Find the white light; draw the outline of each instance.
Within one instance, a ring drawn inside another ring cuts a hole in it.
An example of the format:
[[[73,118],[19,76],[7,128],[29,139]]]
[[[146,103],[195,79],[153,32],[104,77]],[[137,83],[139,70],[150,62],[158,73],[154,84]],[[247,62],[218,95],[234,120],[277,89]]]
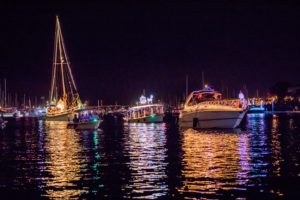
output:
[[[62,110],[63,110],[64,106],[62,104],[58,104],[57,107],[58,108]]]
[[[150,95],[150,98],[147,98],[147,102],[150,103],[152,103],[153,99],[153,95]]]
[[[240,100],[244,99],[244,95],[240,90],[239,97]]]
[[[149,95],[151,96],[148,98],[146,98],[146,97],[142,95],[139,100],[140,105],[141,104],[145,104],[150,103],[152,104],[153,100],[153,95]]]
[[[142,104],[146,104],[147,102],[147,101],[146,97],[142,95],[140,98],[140,103]]]

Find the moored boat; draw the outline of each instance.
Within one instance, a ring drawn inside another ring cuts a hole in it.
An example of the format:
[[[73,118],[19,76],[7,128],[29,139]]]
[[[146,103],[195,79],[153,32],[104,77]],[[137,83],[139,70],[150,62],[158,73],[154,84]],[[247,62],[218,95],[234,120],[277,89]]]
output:
[[[93,130],[98,128],[101,122],[101,120],[97,114],[94,114],[86,112],[82,111],[84,112],[77,112],[69,121],[67,128],[72,128],[78,130]]]
[[[71,69],[69,58],[68,58],[59,20],[58,15],[56,19],[55,44],[53,61],[52,74],[51,86],[50,95],[50,103],[47,108],[46,120],[53,121],[67,121],[73,114],[77,110],[83,108],[75,82],[73,76]]]
[[[49,112],[46,116],[46,120],[51,121],[68,121],[71,117],[73,113],[72,111],[66,111],[64,112],[55,113],[53,112]]]
[[[198,91],[194,91],[188,96],[183,109],[180,113],[179,120],[179,125],[184,128],[235,128],[239,126],[246,112],[243,103],[240,99],[226,99],[222,100],[222,95],[218,92],[213,89],[206,86],[204,89]]]
[[[6,109],[1,109],[0,112],[0,116],[6,118],[17,118],[21,116],[20,111],[16,108],[4,108]]]
[[[69,122],[67,128],[72,128],[78,130],[94,130],[98,128],[100,124],[100,119],[94,119],[96,120],[84,121],[76,123],[72,122]]]
[[[264,105],[264,100],[262,99],[257,98],[253,98],[250,100],[249,98],[248,102],[247,111],[248,109],[247,113],[263,113],[267,110],[266,109]]]
[[[125,118],[125,121],[133,123],[137,122],[140,123],[159,123],[163,122],[164,114],[164,108],[163,104],[158,104],[160,103],[153,104],[152,102],[153,98],[152,94],[149,99],[142,95],[140,98],[139,105],[130,107],[128,110],[127,115]]]

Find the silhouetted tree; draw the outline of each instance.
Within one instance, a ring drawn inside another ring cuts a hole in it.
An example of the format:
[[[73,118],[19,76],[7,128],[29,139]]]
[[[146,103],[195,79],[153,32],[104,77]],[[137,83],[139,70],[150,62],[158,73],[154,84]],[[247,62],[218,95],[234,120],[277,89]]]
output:
[[[272,95],[276,95],[278,96],[278,100],[280,101],[285,97],[287,93],[288,87],[289,87],[292,85],[288,82],[284,81],[280,81],[280,82],[275,83],[275,85],[274,85],[270,88],[270,92]]]

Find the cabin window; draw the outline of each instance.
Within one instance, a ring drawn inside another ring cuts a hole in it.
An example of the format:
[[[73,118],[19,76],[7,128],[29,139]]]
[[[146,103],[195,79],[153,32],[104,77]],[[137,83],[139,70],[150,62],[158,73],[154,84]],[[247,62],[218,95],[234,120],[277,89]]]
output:
[[[199,100],[214,100],[215,98],[214,99],[214,94],[208,93],[204,93],[206,94],[202,94],[202,98]]]
[[[195,105],[204,101],[211,101],[217,99],[221,99],[221,95],[218,95],[216,98],[214,93],[202,93],[200,94],[194,94],[193,96],[188,103],[189,106],[191,106]]]

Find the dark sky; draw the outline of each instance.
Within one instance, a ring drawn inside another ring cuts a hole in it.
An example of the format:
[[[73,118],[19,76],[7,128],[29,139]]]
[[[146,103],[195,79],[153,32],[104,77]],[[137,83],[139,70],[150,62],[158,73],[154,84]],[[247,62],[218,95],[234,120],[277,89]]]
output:
[[[218,90],[222,90],[221,85],[228,87],[230,92],[237,91],[246,85],[250,94],[254,94],[257,88],[264,92],[277,81],[284,80],[296,84],[300,84],[300,5],[284,4],[259,4],[255,5],[224,3],[220,4],[174,3],[153,4],[149,3],[73,3],[69,2],[60,4],[19,3],[0,5],[0,24],[1,28],[0,37],[0,79],[7,78],[8,87],[11,92],[26,93],[30,95],[48,95],[50,85],[55,25],[55,15],[59,14],[65,41],[74,74],[82,100],[89,99],[93,104],[98,99],[102,99],[107,104],[116,102],[126,104],[134,102],[145,88],[147,94],[153,93],[156,97],[166,100],[182,96],[185,92],[185,74],[189,74],[190,84],[190,89],[201,89],[201,72],[204,71],[206,82]]]

